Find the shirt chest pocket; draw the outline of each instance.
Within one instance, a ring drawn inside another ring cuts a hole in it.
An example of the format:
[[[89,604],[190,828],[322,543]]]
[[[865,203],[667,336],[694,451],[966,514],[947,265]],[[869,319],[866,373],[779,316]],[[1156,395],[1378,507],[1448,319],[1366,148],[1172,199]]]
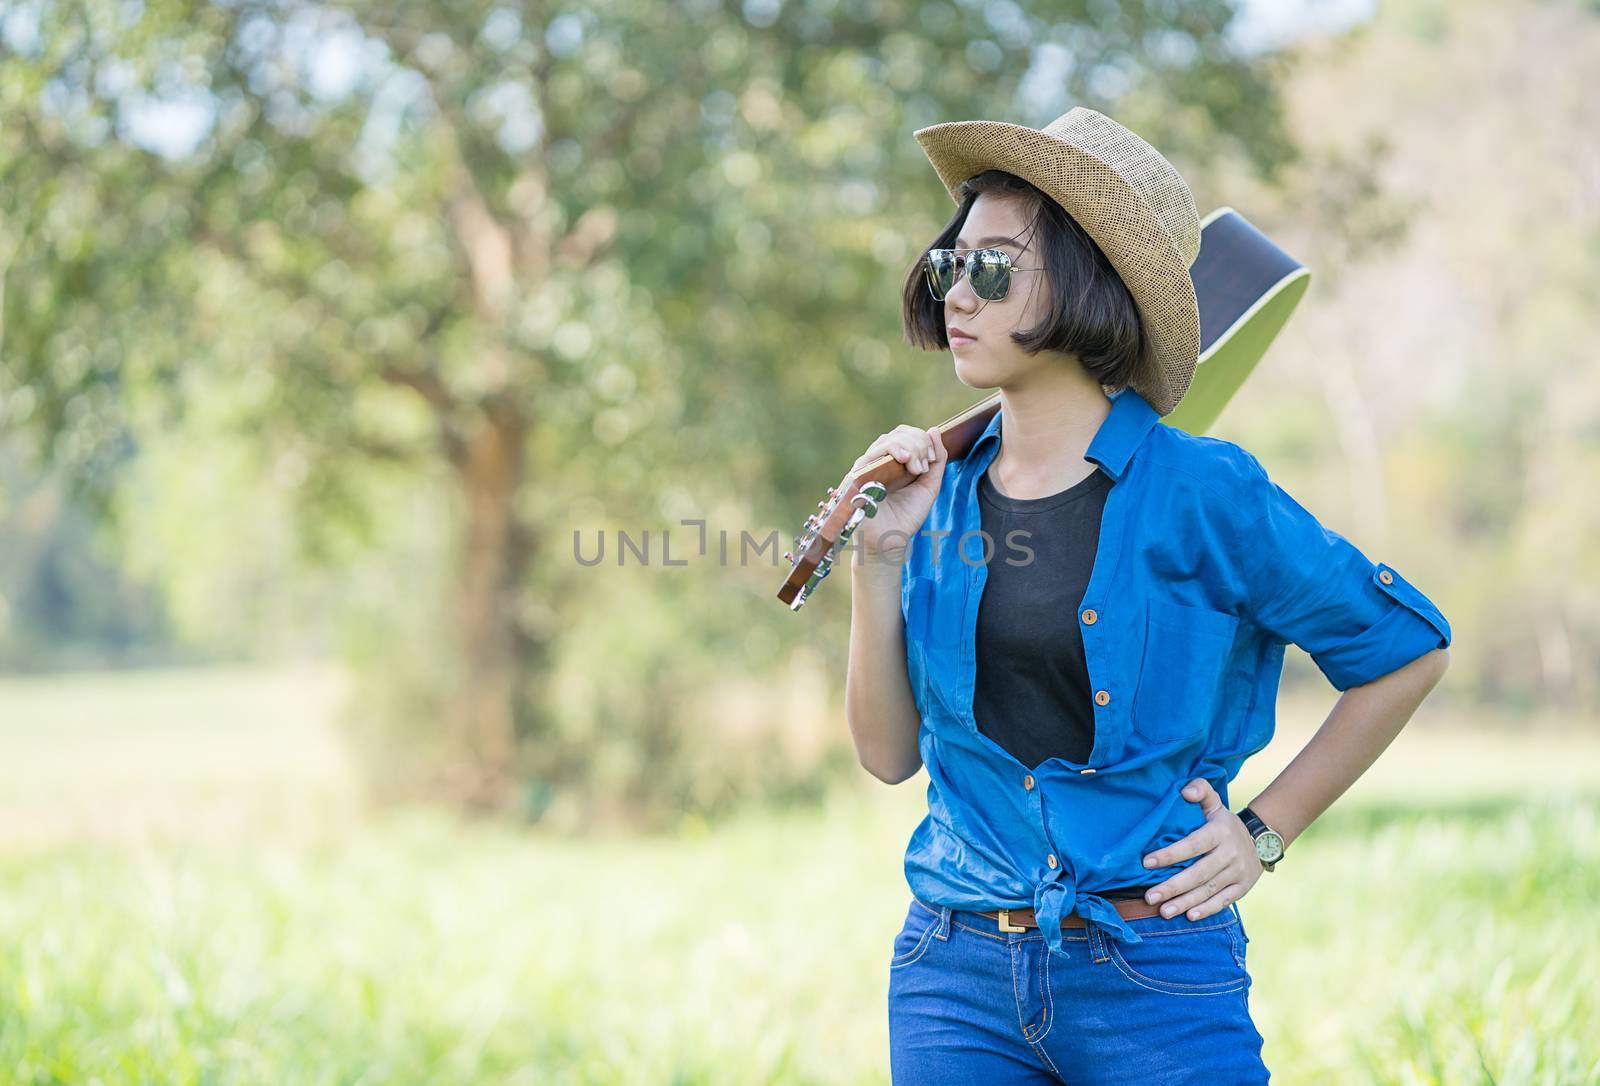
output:
[[[959,642],[959,630],[963,615],[964,585],[942,570],[939,576],[917,576],[910,578],[903,594],[908,678],[918,710],[926,717],[933,704],[948,700],[944,689],[956,679],[952,672]]]
[[[1239,622],[1237,615],[1152,598],[1147,603],[1144,646],[1131,713],[1133,731],[1152,744],[1191,739],[1209,725]]]

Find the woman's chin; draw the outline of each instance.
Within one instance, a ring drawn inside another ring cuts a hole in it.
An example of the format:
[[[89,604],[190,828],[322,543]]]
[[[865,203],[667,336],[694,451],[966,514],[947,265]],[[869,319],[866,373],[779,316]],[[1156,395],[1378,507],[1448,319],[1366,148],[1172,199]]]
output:
[[[964,384],[976,389],[984,389],[997,387],[1004,377],[999,368],[981,356],[976,356],[964,350],[954,355],[954,367],[956,375]]]

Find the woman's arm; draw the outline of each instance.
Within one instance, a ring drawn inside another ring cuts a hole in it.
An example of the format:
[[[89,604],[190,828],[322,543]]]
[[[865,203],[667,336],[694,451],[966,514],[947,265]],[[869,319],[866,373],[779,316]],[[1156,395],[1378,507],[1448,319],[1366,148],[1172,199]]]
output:
[[[1311,740],[1248,806],[1289,845],[1372,765],[1405,725],[1447,671],[1450,649],[1442,647],[1432,650],[1408,664],[1372,682],[1347,689]]]
[[[1372,681],[1346,689],[1319,730],[1283,771],[1248,806],[1289,844],[1355,782],[1388,746],[1445,673],[1449,658],[1448,647],[1439,647]],[[1208,780],[1199,777],[1185,785],[1182,796],[1201,805],[1207,823],[1182,839],[1145,857],[1145,867],[1165,866],[1202,853],[1206,856],[1145,894],[1149,902],[1167,902],[1161,911],[1168,917],[1186,909],[1191,920],[1211,915],[1244,895],[1264,873],[1251,835],[1238,815],[1225,808]]]
[[[1233,542],[1243,618],[1276,640],[1300,646],[1342,695],[1327,720],[1291,764],[1248,806],[1290,843],[1377,759],[1444,674],[1452,630],[1439,608],[1389,564],[1373,562],[1343,535],[1328,528],[1268,476],[1257,458],[1244,454],[1252,484],[1245,497],[1249,512]],[[1209,781],[1198,777],[1183,786],[1182,797],[1201,804],[1206,823],[1181,840],[1147,855],[1145,865],[1152,868],[1200,855],[1200,859],[1145,895],[1163,902],[1166,916],[1187,909],[1194,920],[1212,914],[1243,895],[1264,872],[1250,836],[1239,817],[1226,809]]]
[[[850,637],[845,694],[846,716],[862,766],[885,783],[898,784],[915,774],[922,764],[917,740],[921,722],[908,677],[901,598],[901,565],[871,559],[852,564],[852,595]]]
[[[903,424],[880,436],[855,463],[853,472],[887,452],[905,464],[914,480],[881,500],[874,515],[860,522],[853,537],[861,551],[852,562],[852,603],[845,700],[846,715],[861,765],[879,779],[894,785],[911,777],[923,765],[918,742],[921,720],[908,674],[901,592],[908,541],[926,519],[939,490],[948,460],[940,432]]]

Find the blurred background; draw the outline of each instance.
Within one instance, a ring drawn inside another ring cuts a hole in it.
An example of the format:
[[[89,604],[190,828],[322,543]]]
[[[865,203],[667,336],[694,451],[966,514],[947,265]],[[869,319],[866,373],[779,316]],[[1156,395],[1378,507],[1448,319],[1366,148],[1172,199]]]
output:
[[[908,900],[901,855],[925,807],[922,775],[891,789],[859,769],[842,715],[849,577],[832,578],[797,615],[775,599],[799,523],[876,435],[900,422],[933,425],[982,397],[899,336],[902,277],[952,209],[911,132],[933,122],[988,117],[1040,127],[1078,103],[1112,114],[1173,158],[1206,212],[1231,205],[1314,270],[1306,302],[1211,432],[1247,446],[1322,521],[1418,584],[1454,625],[1451,672],[1390,750],[1245,900],[1254,1011],[1270,1068],[1287,1083],[1600,1083],[1600,547],[1600,137],[1600,3],[1556,0],[1014,2],[1010,0],[617,0],[572,4],[0,0],[0,1081],[24,1083],[887,1083],[886,965]],[[1299,750],[1338,695],[1291,646],[1276,738],[1233,787],[1241,805]]]

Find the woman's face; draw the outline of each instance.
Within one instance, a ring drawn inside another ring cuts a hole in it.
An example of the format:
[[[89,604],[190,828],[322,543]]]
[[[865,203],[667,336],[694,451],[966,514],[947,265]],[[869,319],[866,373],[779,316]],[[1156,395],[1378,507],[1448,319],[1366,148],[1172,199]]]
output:
[[[1028,374],[1052,363],[1051,351],[1030,355],[1009,337],[1011,332],[1036,326],[1045,314],[1049,285],[1035,237],[1030,235],[1024,204],[982,193],[973,203],[954,248],[998,248],[1010,254],[1014,268],[1006,297],[991,302],[977,297],[964,273],[945,298],[944,318],[958,377],[968,386],[982,389],[1013,385]],[[958,339],[952,328],[963,329],[973,339]]]

